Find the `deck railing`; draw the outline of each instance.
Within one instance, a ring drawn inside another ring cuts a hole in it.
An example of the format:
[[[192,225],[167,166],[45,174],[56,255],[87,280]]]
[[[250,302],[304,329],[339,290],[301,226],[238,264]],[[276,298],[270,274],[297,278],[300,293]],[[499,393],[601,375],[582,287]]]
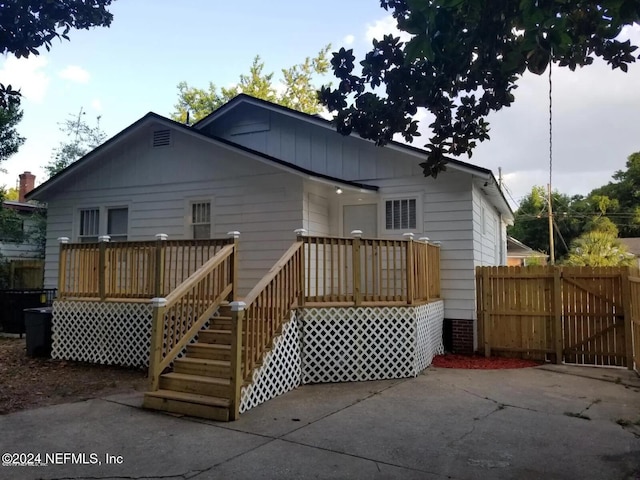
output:
[[[208,260],[165,298],[156,298],[152,300],[153,316],[149,376],[152,390],[157,390],[160,375],[180,353],[202,328],[222,302],[233,298],[235,264],[236,260],[236,249],[234,244],[223,246],[214,257]]]
[[[295,308],[302,296],[302,242],[295,242],[267,274],[251,291],[245,298],[243,342],[244,350],[242,354],[243,363],[242,370],[242,377],[246,379],[271,344],[275,335],[280,332],[282,326],[291,316],[291,310]]]
[[[155,241],[129,242],[109,242],[107,237],[101,237],[102,241],[95,243],[64,243],[64,238],[60,246],[58,289],[58,297],[97,298],[139,299],[166,296],[176,288],[224,247],[232,243],[234,239],[180,240],[166,240],[166,236],[161,236]]]
[[[309,304],[322,303],[362,305],[385,304],[410,304],[440,298],[440,289],[439,246],[422,241],[352,238],[309,237],[301,237],[304,244],[304,302]]]

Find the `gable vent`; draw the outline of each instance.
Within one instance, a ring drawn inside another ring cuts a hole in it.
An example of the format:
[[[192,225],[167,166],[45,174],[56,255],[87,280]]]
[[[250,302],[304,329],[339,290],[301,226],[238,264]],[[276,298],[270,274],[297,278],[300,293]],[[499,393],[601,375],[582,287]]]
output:
[[[164,130],[157,130],[153,132],[153,148],[160,147],[171,146],[171,129],[166,129]]]

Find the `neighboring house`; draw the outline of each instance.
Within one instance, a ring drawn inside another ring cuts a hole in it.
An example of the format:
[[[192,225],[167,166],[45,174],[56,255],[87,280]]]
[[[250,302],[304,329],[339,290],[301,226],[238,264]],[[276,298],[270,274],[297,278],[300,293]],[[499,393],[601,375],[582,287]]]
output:
[[[547,265],[548,255],[542,252],[534,250],[521,242],[510,236],[507,236],[507,266],[514,266],[541,265]]]
[[[640,269],[640,237],[633,237],[631,238],[619,238],[620,243],[624,245],[627,249],[629,253],[633,255],[636,259],[637,265]]]
[[[394,141],[382,149],[356,135],[340,136],[328,121],[241,94],[191,128],[151,112],[30,193],[29,198],[48,203],[45,287],[56,287],[58,275],[58,237],[70,237],[72,242],[96,241],[100,235],[110,235],[113,240],[149,240],[159,233],[168,234],[170,239],[209,238],[224,237],[229,231],[240,230],[240,294],[248,292],[292,244],[295,229],[304,228],[312,235],[349,236],[352,230],[362,230],[365,237],[400,238],[406,231],[441,243],[441,283],[447,320],[473,326],[476,316],[474,268],[483,265],[505,265],[507,258],[506,226],[513,222],[513,214],[490,170],[460,161],[451,161],[437,179],[425,178],[419,163],[424,160],[424,151]],[[462,339],[470,349],[471,336]]]
[[[17,213],[18,225],[12,225],[13,236],[5,236],[5,232],[1,232],[0,241],[0,255],[5,260],[20,260],[38,258],[42,255],[41,248],[34,240],[32,234],[37,226],[37,221],[35,217],[42,208],[42,206],[26,202],[25,197],[34,187],[35,180],[35,176],[29,172],[25,172],[19,175],[19,197],[17,201],[11,201],[7,200],[3,201],[2,207],[6,209],[12,210]],[[14,239],[17,232],[19,240]]]

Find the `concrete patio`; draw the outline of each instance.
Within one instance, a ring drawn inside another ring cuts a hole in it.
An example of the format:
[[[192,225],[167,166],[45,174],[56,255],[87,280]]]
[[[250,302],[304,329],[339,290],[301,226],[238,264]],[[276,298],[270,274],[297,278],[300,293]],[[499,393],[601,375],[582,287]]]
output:
[[[140,410],[141,394],[123,395],[26,411],[0,417],[1,452],[66,453],[85,453],[87,463],[96,458],[102,465],[79,465],[67,460],[64,465],[0,467],[0,478],[23,479],[155,479],[281,479],[285,478],[426,479],[640,479],[640,379],[628,370],[551,366],[516,370],[455,370],[430,368],[415,379],[305,386],[251,410],[234,423],[218,423]],[[114,463],[106,465],[107,453]]]

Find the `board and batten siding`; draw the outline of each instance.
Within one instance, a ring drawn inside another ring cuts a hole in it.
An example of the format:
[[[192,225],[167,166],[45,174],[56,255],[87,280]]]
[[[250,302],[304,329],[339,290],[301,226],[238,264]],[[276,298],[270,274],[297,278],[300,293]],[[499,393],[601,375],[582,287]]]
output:
[[[248,104],[240,104],[221,118],[203,128],[208,133],[280,159],[317,173],[346,180],[361,181],[372,179],[399,178],[416,174],[423,175],[415,157],[411,157],[409,161],[397,161],[403,154],[390,149],[377,147],[372,143],[353,137],[338,135],[334,130],[293,118],[284,114]]]
[[[153,240],[156,233],[167,233],[170,239],[193,238],[189,227],[191,201],[212,201],[212,238],[225,238],[229,231],[240,230],[240,295],[246,294],[283,254],[295,238],[293,231],[302,225],[302,209],[303,179],[298,176],[172,129],[172,146],[153,149],[149,141],[154,128],[147,128],[115,147],[106,158],[91,164],[91,170],[81,171],[85,168],[80,166],[75,174],[64,180],[64,185],[47,199],[49,224],[47,237],[45,287],[56,287],[59,248],[57,238],[63,235],[77,241],[80,208],[129,207],[128,240]]]

